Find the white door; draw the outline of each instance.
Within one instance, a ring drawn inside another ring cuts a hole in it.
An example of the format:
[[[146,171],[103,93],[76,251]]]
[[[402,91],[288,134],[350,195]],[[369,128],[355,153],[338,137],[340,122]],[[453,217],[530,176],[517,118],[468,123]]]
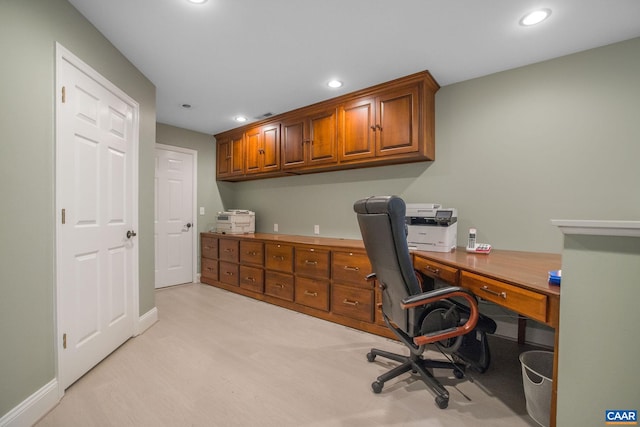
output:
[[[57,291],[57,316],[59,376],[60,386],[65,389],[134,334],[134,313],[138,313],[137,302],[137,286],[138,258],[135,232],[137,225],[137,200],[138,104],[58,44],[57,48],[56,121]]]
[[[194,151],[156,144],[155,199],[155,267],[155,287],[158,288],[180,284],[193,282],[193,268],[195,240],[194,207]]]

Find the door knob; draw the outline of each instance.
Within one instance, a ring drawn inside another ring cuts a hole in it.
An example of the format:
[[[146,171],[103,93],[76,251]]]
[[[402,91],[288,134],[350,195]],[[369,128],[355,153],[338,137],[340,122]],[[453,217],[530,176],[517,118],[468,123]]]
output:
[[[192,224],[190,223],[188,223],[184,226],[188,229],[192,227]]]
[[[128,230],[126,234],[127,239],[131,239],[129,238],[134,237],[138,234],[136,232],[132,230]]]

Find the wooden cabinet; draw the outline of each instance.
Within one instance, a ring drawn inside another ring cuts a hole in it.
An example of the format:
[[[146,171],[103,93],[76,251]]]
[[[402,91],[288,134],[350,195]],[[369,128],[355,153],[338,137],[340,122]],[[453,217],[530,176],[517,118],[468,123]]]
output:
[[[428,71],[424,71],[269,118],[270,119],[215,135],[218,145],[218,163],[217,180],[236,181],[288,175],[422,161],[435,160],[435,111],[435,94],[439,87]],[[242,157],[242,162],[235,160]]]
[[[341,105],[339,112],[339,145],[340,149],[339,158],[340,162],[345,162],[415,153],[419,152],[420,102],[420,83],[416,83],[409,86],[396,88],[353,100]]]
[[[245,134],[245,173],[250,174],[270,172],[278,172],[280,169],[280,123],[269,123],[249,129]]]
[[[376,323],[374,283],[366,280],[366,276],[371,272],[371,267],[361,242],[341,239],[275,235],[256,233],[249,235],[226,235],[214,233],[202,233],[202,261],[203,269],[202,282],[237,293],[330,321],[387,337],[393,336],[384,324]],[[216,256],[216,276],[207,278],[205,269],[212,260],[204,256]],[[216,250],[212,249],[214,241]]]
[[[337,139],[337,109],[333,107],[318,111],[312,111],[304,115],[296,116],[282,120],[282,134],[281,138],[282,156],[282,164],[283,170],[313,167],[317,165],[328,165],[337,163],[338,156]]]
[[[217,141],[217,162],[216,173],[217,179],[222,179],[237,176],[242,176],[244,173],[244,133],[240,133],[232,134]]]

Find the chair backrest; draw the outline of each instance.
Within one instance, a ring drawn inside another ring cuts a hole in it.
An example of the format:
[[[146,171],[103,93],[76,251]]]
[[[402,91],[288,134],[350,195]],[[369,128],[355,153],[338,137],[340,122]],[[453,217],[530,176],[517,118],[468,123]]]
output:
[[[403,200],[396,196],[374,196],[355,202],[354,207],[366,251],[377,279],[382,286],[383,291],[383,313],[399,328],[409,335],[414,333],[416,310],[401,309],[401,301],[408,296],[418,294],[422,292],[414,271],[407,243],[405,219],[406,206]]]

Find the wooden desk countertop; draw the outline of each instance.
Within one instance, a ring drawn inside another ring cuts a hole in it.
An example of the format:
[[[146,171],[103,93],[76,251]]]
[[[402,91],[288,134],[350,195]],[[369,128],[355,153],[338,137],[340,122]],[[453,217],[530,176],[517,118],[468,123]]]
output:
[[[451,252],[444,253],[438,252],[412,251],[415,256],[431,260],[463,270],[482,275],[550,296],[557,298],[560,294],[560,286],[548,285],[548,271],[561,269],[561,254],[501,250],[493,249],[490,254],[479,254],[467,253],[462,246]]]

